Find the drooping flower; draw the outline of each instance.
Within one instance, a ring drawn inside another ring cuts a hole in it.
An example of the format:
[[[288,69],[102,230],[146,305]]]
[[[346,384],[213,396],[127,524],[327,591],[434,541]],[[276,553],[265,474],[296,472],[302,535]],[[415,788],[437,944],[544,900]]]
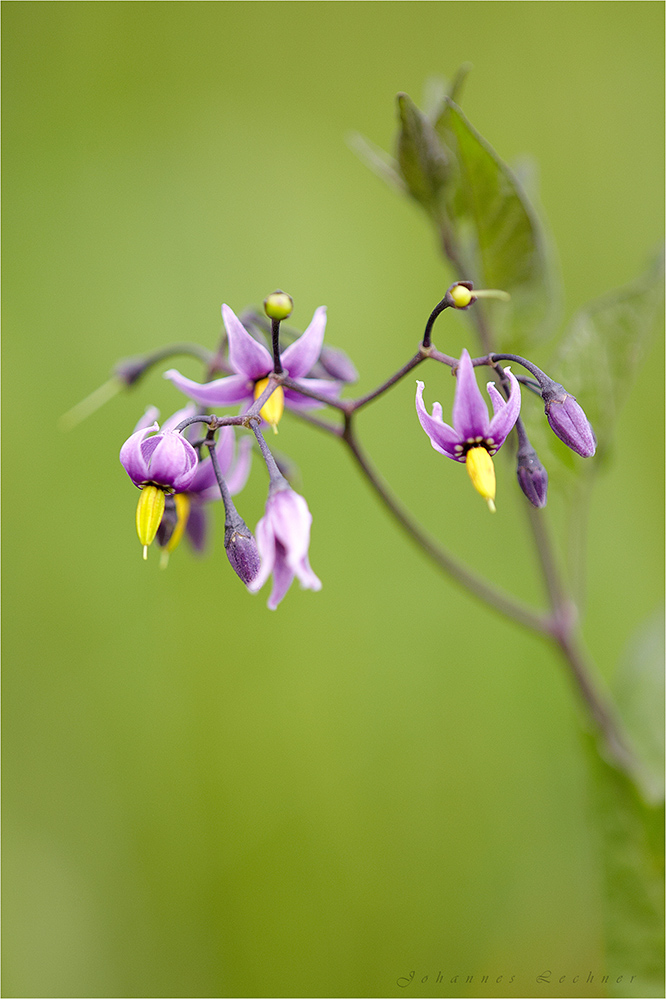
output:
[[[169,369],[164,375],[189,397],[199,403],[212,408],[243,404],[248,406],[260,396],[267,386],[269,376],[273,371],[274,359],[266,347],[251,336],[231,309],[225,304],[221,309],[228,338],[230,366],[235,373],[207,383],[198,383],[182,375],[176,369]],[[338,397],[342,385],[336,381],[307,377],[319,358],[322,348],[326,323],[326,307],[318,307],[306,331],[281,353],[282,367],[289,377],[303,387],[331,399]],[[297,410],[319,407],[323,404],[290,389],[278,386],[260,413],[266,421],[275,427],[281,416],[284,406]]]
[[[456,373],[457,381],[453,409],[453,427],[442,421],[442,407],[438,402],[434,403],[432,416],[427,412],[423,400],[424,382],[417,381],[416,407],[419,420],[434,449],[453,460],[465,463],[475,488],[486,500],[490,509],[494,511],[495,477],[492,457],[502,445],[516,422],[520,411],[521,398],[518,382],[508,367],[504,369],[510,382],[510,393],[508,401],[504,399],[494,384],[489,381],[487,388],[493,407],[493,416],[489,419],[487,406],[477,384],[471,359],[467,350],[463,351]]]
[[[251,592],[257,592],[273,573],[273,586],[268,605],[269,609],[275,610],[288,591],[295,575],[303,588],[318,591],[322,584],[311,568],[308,557],[312,516],[304,498],[286,485],[270,490],[266,504],[265,515],[258,523],[255,534],[261,558],[261,567],[258,574],[248,587]]]
[[[150,426],[140,426],[123,445],[120,451],[120,461],[135,485],[141,489],[136,515],[137,534],[143,547],[144,558],[147,558],[147,549],[154,539],[165,509],[165,493],[186,491],[192,482],[196,473],[198,461],[196,452],[190,443],[180,434],[172,430],[160,431],[159,425],[155,422]]]

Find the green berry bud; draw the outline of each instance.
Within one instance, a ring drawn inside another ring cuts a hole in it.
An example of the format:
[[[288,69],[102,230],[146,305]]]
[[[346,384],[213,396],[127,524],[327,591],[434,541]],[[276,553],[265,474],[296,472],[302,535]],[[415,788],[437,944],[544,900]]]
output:
[[[273,320],[281,321],[287,318],[291,313],[293,309],[293,300],[288,294],[278,289],[264,300],[264,309],[267,316]]]

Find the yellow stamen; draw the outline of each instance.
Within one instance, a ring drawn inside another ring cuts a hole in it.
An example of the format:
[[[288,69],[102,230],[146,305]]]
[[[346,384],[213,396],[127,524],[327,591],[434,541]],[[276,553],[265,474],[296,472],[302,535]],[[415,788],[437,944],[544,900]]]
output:
[[[179,544],[188,521],[191,503],[189,495],[185,493],[176,493],[174,497],[177,518],[175,527],[171,536],[164,549],[168,553],[172,552]]]
[[[264,420],[272,426],[275,433],[277,433],[277,425],[284,411],[284,391],[281,385],[278,385],[262,408],[260,414]],[[260,397],[268,385],[269,379],[265,378],[256,382],[254,390],[254,397],[255,401]]]
[[[163,490],[153,485],[147,485],[142,488],[136,511],[136,528],[139,539],[144,548],[143,557],[147,559],[147,547],[153,542],[163,514],[165,505],[165,495]]]
[[[496,483],[494,465],[491,457],[484,446],[474,446],[468,451],[466,457],[466,466],[472,482],[475,488],[486,501],[491,512],[495,512],[494,500],[496,491]]]

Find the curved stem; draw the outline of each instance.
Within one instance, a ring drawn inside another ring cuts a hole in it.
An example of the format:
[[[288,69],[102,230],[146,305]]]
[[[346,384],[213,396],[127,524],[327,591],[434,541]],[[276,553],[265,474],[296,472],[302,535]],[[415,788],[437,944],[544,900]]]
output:
[[[476,575],[430,538],[403,509],[371,465],[361,449],[353,430],[352,419],[350,415],[346,420],[342,438],[365,477],[392,516],[402,528],[430,559],[475,597],[501,613],[537,633],[544,635],[550,634],[550,625],[547,618],[499,590]]]

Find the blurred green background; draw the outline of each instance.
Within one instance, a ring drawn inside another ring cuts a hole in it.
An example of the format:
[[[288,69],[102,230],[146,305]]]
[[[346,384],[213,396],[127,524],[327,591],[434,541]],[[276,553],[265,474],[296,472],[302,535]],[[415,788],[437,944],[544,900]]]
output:
[[[558,248],[565,291],[563,315],[640,273],[662,235],[663,6],[653,2],[13,3],[3,4],[4,97],[5,547],[5,996],[598,996],[604,969],[597,856],[591,833],[576,701],[561,665],[546,646],[475,603],[429,565],[393,527],[336,442],[286,415],[276,443],[301,467],[302,490],[314,515],[311,560],[324,585],[320,595],[293,589],[275,614],[245,592],[224,558],[219,509],[214,550],[203,562],[182,546],[161,573],[155,551],[144,564],[133,525],[136,495],[116,455],[148,402],[169,414],[183,399],[156,372],[67,435],[56,431],[58,416],[103,381],[116,359],[185,338],[216,345],[222,300],[239,311],[281,286],[295,297],[294,325],[304,328],[317,305],[328,304],[328,341],[353,355],[366,392],[411,356],[429,312],[450,281],[424,217],[374,177],[347,148],[353,130],[391,149],[399,89],[421,102],[426,79],[474,63],[462,105],[471,121],[509,163],[529,153],[538,163],[540,198]],[[620,420],[614,461],[602,475],[592,506],[585,639],[609,680],[626,643],[660,603],[662,585],[661,344],[655,346]],[[364,440],[383,472],[424,524],[477,569],[526,599],[544,601],[511,468],[498,460],[498,513],[492,519],[459,468],[437,457],[415,420],[412,377],[360,418]],[[252,526],[262,513],[267,477],[257,461],[238,508]],[[437,346],[455,353],[471,341],[462,316],[440,319]],[[429,397],[450,405],[451,382],[428,370]],[[554,486],[550,505],[559,530],[562,502]],[[547,364],[549,344],[533,358]],[[549,968],[552,983],[534,983]]]

